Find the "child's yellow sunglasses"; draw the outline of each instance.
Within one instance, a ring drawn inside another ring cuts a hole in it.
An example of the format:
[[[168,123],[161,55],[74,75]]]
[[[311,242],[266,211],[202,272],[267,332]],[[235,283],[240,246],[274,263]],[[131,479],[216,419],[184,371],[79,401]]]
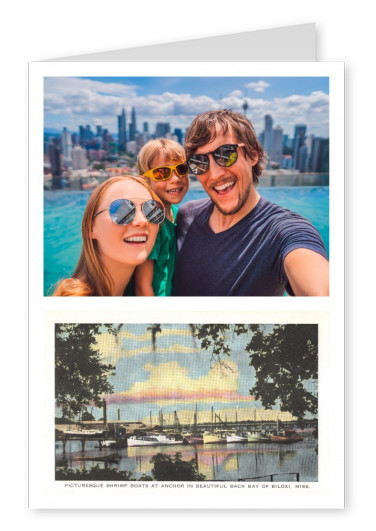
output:
[[[156,181],[164,181],[170,179],[172,175],[173,171],[175,171],[178,177],[184,177],[188,175],[188,165],[185,161],[184,163],[180,163],[172,166],[168,166],[158,167],[150,170],[143,174],[144,177],[148,177]]]

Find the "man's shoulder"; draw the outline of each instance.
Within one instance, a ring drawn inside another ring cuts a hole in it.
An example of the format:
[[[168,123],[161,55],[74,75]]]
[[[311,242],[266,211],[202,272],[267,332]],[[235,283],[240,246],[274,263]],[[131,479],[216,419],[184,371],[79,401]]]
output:
[[[322,238],[317,228],[307,219],[298,213],[285,208],[265,200],[263,212],[265,221],[269,237],[269,241],[273,240],[279,244],[283,250],[283,255],[286,256],[289,251],[299,248],[306,248],[316,251],[327,259],[327,255]]]
[[[294,224],[294,222],[301,222],[311,224],[309,221],[300,214],[294,211],[287,209],[284,207],[276,204],[262,197],[260,199],[260,205],[259,214],[265,218],[265,220],[271,223],[281,223],[285,222]]]

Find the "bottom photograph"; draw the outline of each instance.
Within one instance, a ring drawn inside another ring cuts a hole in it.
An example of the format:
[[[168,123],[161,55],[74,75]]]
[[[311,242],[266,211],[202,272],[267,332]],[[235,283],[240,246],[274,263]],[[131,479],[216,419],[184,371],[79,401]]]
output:
[[[84,480],[95,481],[256,482],[318,482],[318,342],[319,326],[314,324],[188,324],[56,323],[55,328],[55,481]]]

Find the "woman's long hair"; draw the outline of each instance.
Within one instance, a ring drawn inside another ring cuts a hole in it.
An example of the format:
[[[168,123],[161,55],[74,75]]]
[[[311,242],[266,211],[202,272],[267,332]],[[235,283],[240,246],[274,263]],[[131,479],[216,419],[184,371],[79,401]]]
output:
[[[152,190],[145,180],[137,177],[126,175],[124,176],[117,176],[109,179],[103,183],[93,191],[88,201],[84,214],[82,224],[82,239],[83,243],[80,257],[75,270],[71,278],[65,279],[60,282],[53,293],[54,296],[108,296],[112,295],[112,281],[110,275],[103,265],[97,241],[91,237],[94,217],[101,199],[108,188],[113,184],[120,181],[129,180],[133,180],[145,187],[148,191],[153,199],[160,201],[158,197]]]

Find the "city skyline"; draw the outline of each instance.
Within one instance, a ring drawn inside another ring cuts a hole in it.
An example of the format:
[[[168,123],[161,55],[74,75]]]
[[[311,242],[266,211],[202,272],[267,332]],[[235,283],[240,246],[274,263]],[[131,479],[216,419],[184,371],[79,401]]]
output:
[[[118,116],[125,110],[127,123],[131,122],[131,110],[135,108],[140,131],[144,122],[148,122],[150,131],[154,131],[157,122],[170,122],[172,130],[176,128],[186,129],[196,115],[204,111],[222,108],[230,108],[239,112],[244,112],[243,105],[246,100],[248,106],[246,114],[253,124],[258,135],[264,130],[265,115],[271,114],[275,125],[280,127],[292,138],[296,124],[306,124],[308,132],[318,137],[329,138],[329,79],[325,77],[236,77],[195,77],[180,78],[166,77],[122,78],[102,77],[94,78],[46,77],[44,91],[44,128],[60,131],[65,127],[72,132],[78,131],[80,126],[90,125],[94,131],[98,123],[112,134],[117,134],[118,126]]]

